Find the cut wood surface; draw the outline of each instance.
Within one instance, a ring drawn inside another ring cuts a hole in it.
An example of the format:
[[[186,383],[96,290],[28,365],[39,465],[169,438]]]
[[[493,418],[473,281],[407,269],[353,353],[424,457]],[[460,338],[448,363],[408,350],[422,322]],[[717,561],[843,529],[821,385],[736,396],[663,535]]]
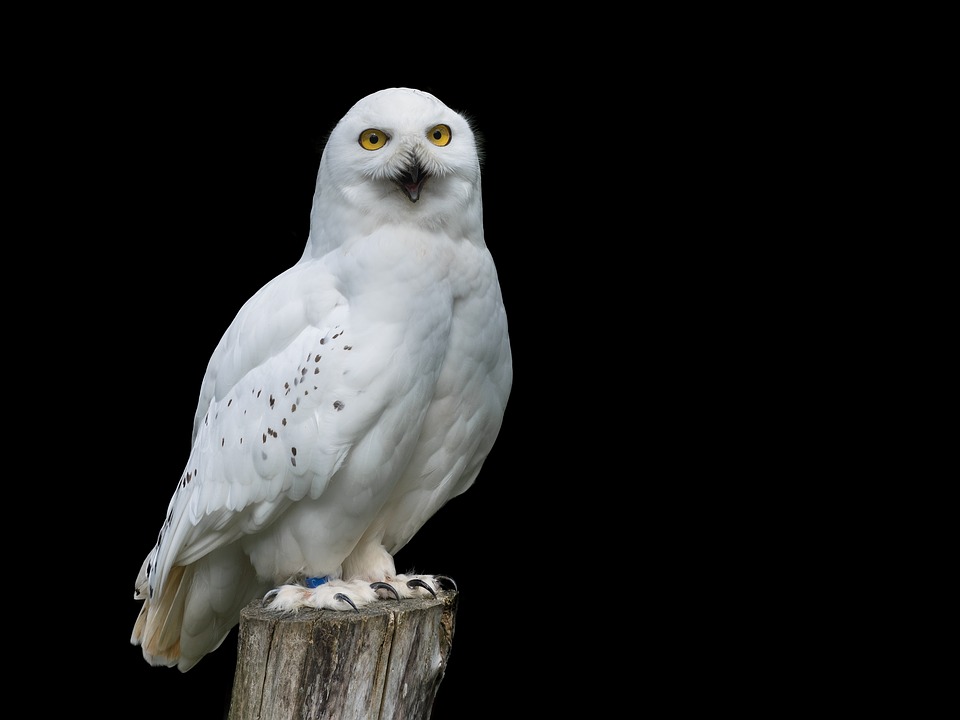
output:
[[[228,720],[417,720],[429,718],[432,706],[444,674],[453,639],[457,601],[456,591],[441,591],[435,599],[384,600],[361,608],[359,612],[303,609],[295,613],[282,613],[261,607],[260,599],[250,603],[241,613],[237,663]]]

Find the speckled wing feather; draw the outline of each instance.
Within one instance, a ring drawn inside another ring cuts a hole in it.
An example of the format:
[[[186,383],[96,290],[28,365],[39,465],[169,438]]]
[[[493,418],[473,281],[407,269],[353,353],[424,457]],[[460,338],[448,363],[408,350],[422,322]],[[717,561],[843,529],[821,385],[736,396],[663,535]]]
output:
[[[324,412],[337,412],[333,403],[347,391],[338,383],[345,352],[338,340],[346,331],[348,310],[342,296],[329,288],[329,275],[317,271],[313,264],[296,266],[271,282],[246,303],[212,354],[201,388],[190,458],[169,505],[167,518],[161,529],[151,574],[154,593],[162,589],[163,580],[173,563],[187,565],[214,550],[265,527],[291,503],[307,495],[318,497],[350,447],[351,440],[331,427],[322,446],[314,439],[298,442]]]

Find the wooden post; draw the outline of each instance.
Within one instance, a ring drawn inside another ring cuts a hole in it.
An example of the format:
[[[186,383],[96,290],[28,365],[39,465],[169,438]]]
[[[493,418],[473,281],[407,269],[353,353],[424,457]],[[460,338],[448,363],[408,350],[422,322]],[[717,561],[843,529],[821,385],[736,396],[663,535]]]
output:
[[[359,612],[305,609],[289,615],[261,607],[259,599],[252,602],[241,612],[237,662],[228,720],[419,720],[429,718],[435,697],[444,674],[454,635],[457,592],[444,590],[431,599],[385,600],[360,608]]]

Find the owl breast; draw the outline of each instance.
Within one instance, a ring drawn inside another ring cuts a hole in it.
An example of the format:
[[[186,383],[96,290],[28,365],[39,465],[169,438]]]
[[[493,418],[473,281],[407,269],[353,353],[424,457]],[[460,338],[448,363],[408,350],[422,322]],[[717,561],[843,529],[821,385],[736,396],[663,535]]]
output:
[[[473,483],[499,432],[512,381],[512,365],[506,317],[494,266],[488,251],[474,248],[466,253],[469,257],[458,293],[452,297],[451,320],[443,360],[415,450],[387,505],[390,509],[381,519],[385,528],[384,545],[393,554],[403,547],[432,515],[449,500],[468,489]]]

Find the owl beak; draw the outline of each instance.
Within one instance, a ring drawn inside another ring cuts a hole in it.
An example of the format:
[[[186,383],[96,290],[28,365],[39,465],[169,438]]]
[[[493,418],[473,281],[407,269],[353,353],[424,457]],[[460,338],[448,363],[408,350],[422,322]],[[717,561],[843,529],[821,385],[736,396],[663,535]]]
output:
[[[397,183],[411,202],[417,202],[424,184],[429,174],[417,163],[404,171],[397,179]]]

